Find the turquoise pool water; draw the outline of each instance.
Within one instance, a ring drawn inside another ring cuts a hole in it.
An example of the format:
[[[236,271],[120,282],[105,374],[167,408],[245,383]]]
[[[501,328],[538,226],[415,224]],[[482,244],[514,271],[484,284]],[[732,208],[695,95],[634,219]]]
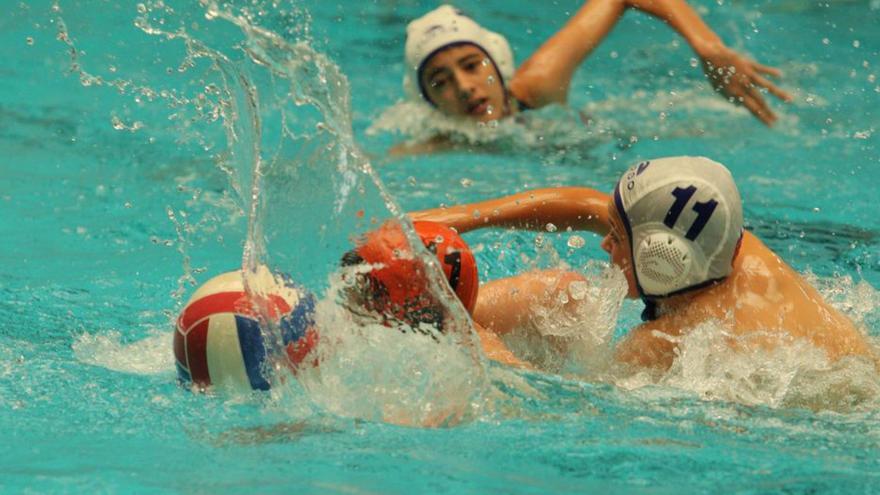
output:
[[[449,346],[426,349],[354,341],[347,352],[356,359],[301,387],[291,383],[254,396],[193,394],[177,385],[170,345],[173,319],[197,284],[246,263],[267,263],[322,293],[350,233],[391,215],[386,204],[406,210],[473,200],[545,185],[579,184],[608,190],[625,167],[646,157],[687,153],[707,155],[730,166],[744,195],[747,224],[876,338],[880,333],[877,199],[880,168],[877,134],[880,3],[871,1],[829,3],[720,1],[701,5],[701,13],[729,44],[785,71],[784,87],[797,95],[772,131],[713,95],[674,34],[656,20],[630,13],[576,75],[570,104],[594,120],[590,128],[562,109],[548,109],[480,137],[484,145],[472,151],[390,161],[384,151],[416,128],[400,113],[402,32],[406,22],[434,5],[426,2],[248,2],[247,10],[183,2],[6,2],[0,22],[0,178],[0,319],[0,492],[367,493],[874,493],[878,488],[880,378],[855,364],[823,367],[806,348],[745,358],[719,352],[711,338],[688,341],[689,357],[663,377],[612,376],[602,373],[517,373],[460,356]],[[469,234],[484,280],[562,263],[600,273],[598,239],[585,233],[583,248],[565,232],[536,234],[493,231]],[[387,371],[417,369],[441,387],[454,381],[444,359],[479,378],[461,399],[470,410],[467,420],[446,429],[407,428],[378,421],[376,411],[392,395],[417,409],[435,393]],[[524,2],[459,2],[475,18],[508,36],[520,62],[564,21],[577,2],[547,2],[539,12]],[[638,321],[639,304],[626,302],[612,331],[619,335]],[[390,380],[384,397],[371,376]]]

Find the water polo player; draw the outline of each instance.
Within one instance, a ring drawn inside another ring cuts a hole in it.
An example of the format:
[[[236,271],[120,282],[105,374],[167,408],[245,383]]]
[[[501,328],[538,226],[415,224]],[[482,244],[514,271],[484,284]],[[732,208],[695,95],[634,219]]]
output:
[[[351,269],[350,289],[344,292],[346,307],[362,318],[377,319],[387,326],[406,332],[413,331],[429,335],[444,331],[444,321],[450,317],[448,301],[440,301],[444,288],[433,286],[424,263],[413,251],[400,223],[391,220],[362,237],[355,248],[344,255],[341,264]],[[452,295],[459,300],[468,314],[472,314],[479,291],[478,271],[473,254],[465,242],[455,231],[444,225],[434,222],[418,221],[413,223],[413,228],[427,250],[435,255]],[[479,335],[482,347],[487,357],[506,364],[523,366],[494,334],[486,331],[477,325],[475,329]]]
[[[540,47],[520,68],[515,70],[513,54],[505,37],[484,28],[452,6],[443,5],[408,24],[405,51],[404,90],[411,100],[426,103],[445,115],[485,122],[509,116],[521,110],[541,107],[553,103],[566,104],[571,79],[576,69],[607,35],[628,8],[634,8],[662,19],[685,39],[702,61],[704,70],[714,88],[732,102],[744,106],[765,124],[771,125],[777,118],[760,93],[762,89],[787,102],[792,98],[764,76],[781,76],[781,71],[749,60],[724,45],[722,41],[683,0],[590,0],[584,4],[566,24]],[[429,151],[443,143],[436,140],[411,149],[397,148],[398,152]]]
[[[540,229],[550,221],[559,228],[586,229],[605,235],[602,246],[626,276],[630,297],[640,297],[646,302],[645,323],[633,329],[617,347],[617,358],[624,363],[668,369],[674,358],[678,337],[704,322],[717,322],[736,337],[748,335],[760,345],[776,345],[794,339],[806,340],[833,360],[846,356],[874,356],[865,337],[848,318],[831,307],[813,287],[750,232],[744,231],[741,198],[729,170],[719,163],[700,157],[673,157],[641,162],[626,171],[610,196],[588,188],[555,188],[538,190],[474,204],[414,213],[412,218],[442,222],[461,232],[490,225]],[[496,292],[519,293],[518,298],[508,298],[505,304],[478,299],[475,318],[497,333],[508,329],[492,327],[493,315],[497,321],[510,321],[510,313],[527,311],[530,299],[513,278],[493,282]],[[498,215],[475,220],[473,210],[498,211]]]

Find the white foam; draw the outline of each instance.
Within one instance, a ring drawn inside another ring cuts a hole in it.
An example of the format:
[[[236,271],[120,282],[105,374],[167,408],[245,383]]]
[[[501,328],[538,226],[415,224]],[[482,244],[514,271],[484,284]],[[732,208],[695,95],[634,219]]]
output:
[[[421,333],[409,327],[396,328],[365,321],[338,304],[338,290],[342,285],[338,278],[334,277],[327,295],[316,304],[316,327],[320,329],[320,342],[316,351],[305,360],[317,359],[320,366],[301,369],[295,381],[287,381],[283,391],[278,396],[280,400],[295,400],[303,390],[321,409],[339,416],[417,426],[434,426],[454,424],[474,416],[486,384],[485,364],[475,336],[466,320],[445,322],[443,334],[429,332]]]
[[[552,106],[516,116],[486,123],[480,123],[465,119],[449,117],[423,104],[406,101],[401,101],[387,109],[367,128],[367,135],[373,136],[382,133],[393,133],[407,138],[412,142],[422,142],[438,136],[447,136],[452,143],[462,145],[489,145],[507,150],[580,147],[593,147],[608,138],[603,136],[613,134],[612,130],[595,125],[585,126],[584,117],[575,110],[559,106]]]
[[[754,406],[783,407],[797,407],[844,412],[867,411],[880,406],[880,375],[871,360],[863,357],[847,357],[834,362],[829,360],[824,352],[807,341],[793,338],[782,331],[771,330],[736,335],[718,321],[704,323],[673,339],[679,347],[670,370],[658,375],[641,370],[621,372],[611,380],[617,385],[630,390],[660,385],[694,393],[707,400],[721,400]],[[855,282],[849,277],[822,279],[808,274],[808,278],[816,285],[829,302],[860,325],[877,310],[880,294],[864,281]]]
[[[81,362],[89,365],[102,367],[115,371],[143,375],[173,374],[175,369],[173,354],[171,348],[172,336],[170,332],[157,332],[147,338],[127,344],[122,342],[120,331],[111,331],[106,333],[97,334],[85,333],[77,337],[72,346],[75,357]]]

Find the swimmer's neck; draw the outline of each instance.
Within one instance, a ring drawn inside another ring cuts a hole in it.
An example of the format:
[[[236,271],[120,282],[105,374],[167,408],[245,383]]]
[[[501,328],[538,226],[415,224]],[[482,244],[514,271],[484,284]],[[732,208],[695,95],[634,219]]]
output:
[[[515,115],[520,112],[520,101],[514,97],[512,93],[508,89],[507,94],[505,109],[505,117],[511,117]]]
[[[697,298],[714,292],[725,282],[722,280],[711,284],[709,286],[662,298],[654,299],[656,306],[658,315],[669,315],[679,313],[685,310],[692,305]]]

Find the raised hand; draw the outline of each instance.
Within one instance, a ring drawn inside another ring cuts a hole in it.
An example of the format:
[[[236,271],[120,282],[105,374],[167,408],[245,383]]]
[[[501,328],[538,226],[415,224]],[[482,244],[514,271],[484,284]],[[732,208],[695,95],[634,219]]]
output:
[[[715,90],[723,95],[732,103],[745,106],[753,115],[770,127],[778,118],[766,102],[761,88],[783,101],[788,102],[792,101],[792,96],[769,80],[765,76],[781,77],[782,73],[779,69],[763,65],[748,59],[733,50],[722,45],[718,45],[701,53],[704,72]]]

